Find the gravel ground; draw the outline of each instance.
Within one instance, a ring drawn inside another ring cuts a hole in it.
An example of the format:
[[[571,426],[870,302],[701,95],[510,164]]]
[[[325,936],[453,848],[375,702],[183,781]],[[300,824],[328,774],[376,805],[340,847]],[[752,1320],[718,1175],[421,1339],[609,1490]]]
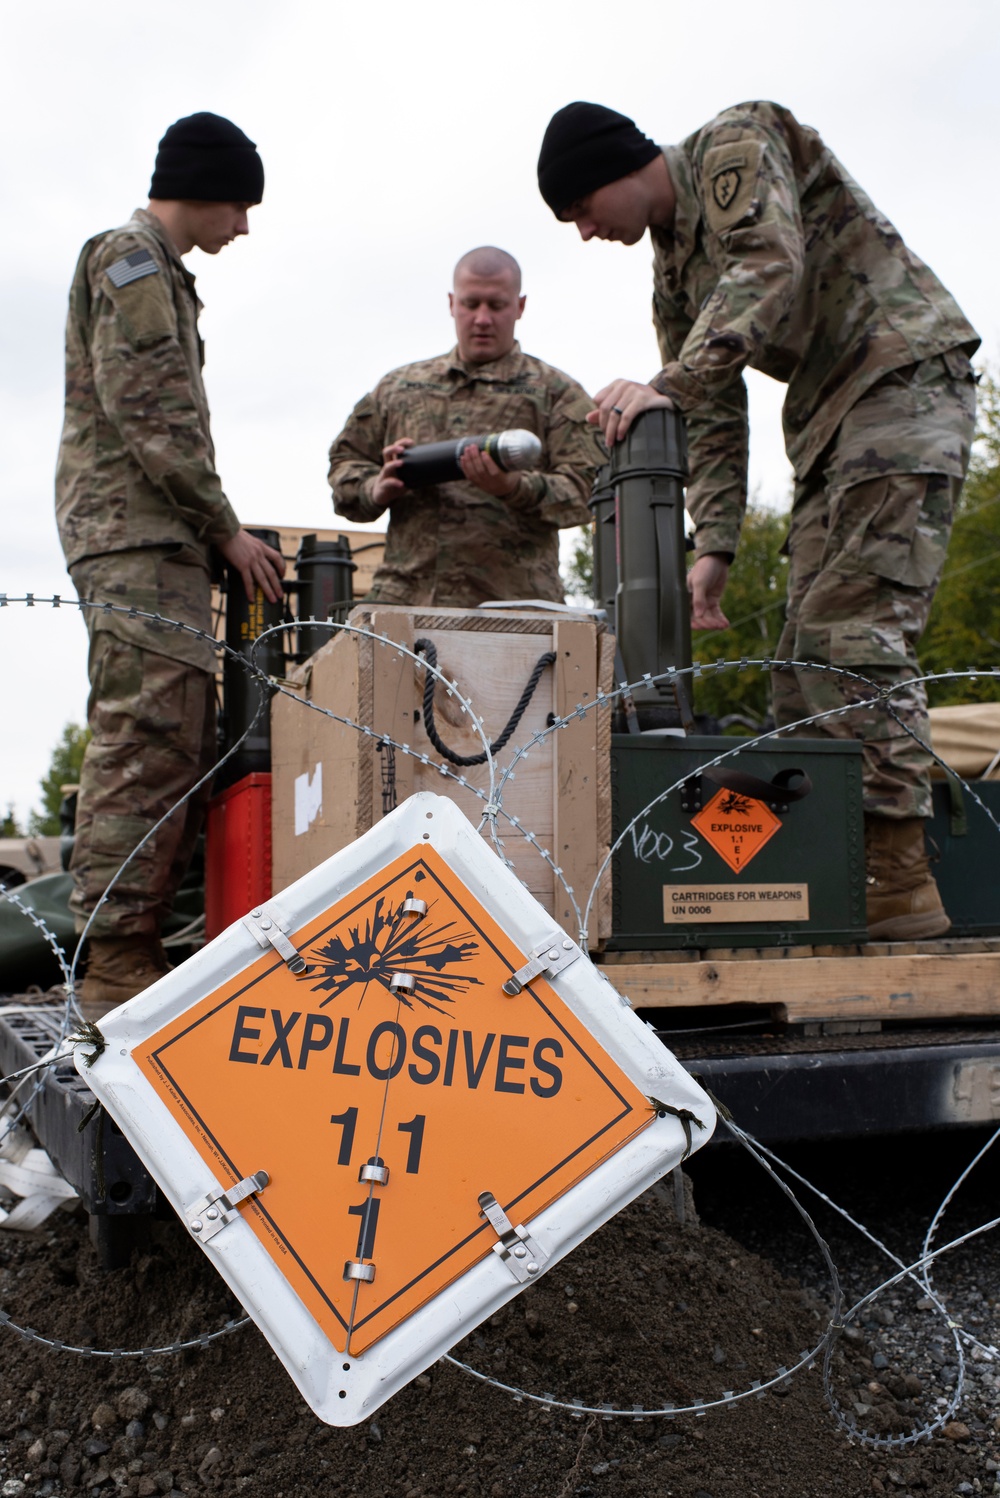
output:
[[[1000,1233],[994,1228],[943,1254],[928,1270],[930,1293],[909,1278],[884,1290],[862,1309],[845,1336],[870,1355],[873,1378],[859,1380],[857,1368],[837,1393],[846,1411],[862,1426],[871,1424],[883,1383],[899,1396],[909,1387],[912,1409],[901,1399],[902,1413],[912,1414],[911,1429],[951,1413],[945,1437],[979,1443],[986,1453],[979,1478],[940,1488],[940,1492],[1000,1492],[996,1444],[1000,1419]],[[922,1256],[926,1232],[949,1190],[992,1137],[992,1131],[969,1130],[783,1149],[782,1159],[858,1221],[906,1266]],[[760,1170],[738,1147],[724,1146],[698,1157],[691,1166],[701,1216],[795,1280],[823,1312],[831,1302],[830,1280],[814,1238],[773,1184],[762,1194]],[[843,1285],[845,1306],[853,1305],[898,1272],[899,1266],[813,1193],[792,1182],[829,1246]],[[935,1231],[931,1247],[936,1250],[1000,1216],[1000,1141],[986,1152],[953,1197]],[[932,1443],[918,1442],[907,1448],[919,1457]],[[963,1340],[948,1321],[972,1334]],[[905,1480],[885,1490],[902,1491]]]

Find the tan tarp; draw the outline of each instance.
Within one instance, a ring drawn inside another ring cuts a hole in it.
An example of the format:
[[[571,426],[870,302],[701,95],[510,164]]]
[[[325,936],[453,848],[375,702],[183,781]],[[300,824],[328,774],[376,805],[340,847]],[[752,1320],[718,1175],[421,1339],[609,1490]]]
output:
[[[930,711],[932,747],[957,773],[967,779],[983,777],[989,769],[989,779],[1000,779],[1000,703],[986,703],[937,708]],[[932,772],[936,778],[942,778],[944,773],[938,766]]]

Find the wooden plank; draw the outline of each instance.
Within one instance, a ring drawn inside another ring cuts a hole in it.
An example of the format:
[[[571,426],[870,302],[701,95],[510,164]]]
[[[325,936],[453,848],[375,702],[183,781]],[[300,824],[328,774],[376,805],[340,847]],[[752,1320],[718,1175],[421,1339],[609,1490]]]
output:
[[[598,813],[596,827],[599,867],[608,858],[612,835],[611,758],[612,709],[609,704],[597,712],[596,735]],[[612,871],[609,860],[601,878],[596,904],[598,947],[612,935],[613,925]],[[614,689],[615,635],[604,627],[598,633],[598,684],[601,693],[610,694]]]
[[[606,952],[600,960],[607,967],[618,964],[665,964],[696,961],[713,962],[790,961],[813,957],[833,958],[839,960],[862,957],[898,958],[911,955],[933,955],[1000,952],[1000,937],[946,937],[916,943],[878,943],[812,946],[808,945],[712,948],[640,949]]]
[[[377,735],[387,735],[398,744],[414,746],[414,717],[419,701],[416,678],[417,667],[412,657],[377,639],[361,638],[360,649],[370,653],[372,665],[372,696],[371,717],[366,720]],[[368,741],[372,758],[372,772],[369,813],[363,824],[363,831],[379,821],[387,810],[394,809],[421,787],[416,782],[416,760],[400,749]],[[414,635],[411,616],[401,611],[376,609],[370,616],[370,628],[375,636],[384,636],[412,652]]]
[[[617,963],[603,967],[606,977],[638,1008],[748,1004],[768,1007],[778,1019],[790,1021],[809,1019],[948,1019],[952,1020],[1000,1015],[1000,952],[929,954],[887,957],[808,958],[790,964],[730,962],[660,963]]]
[[[795,961],[819,955],[857,955],[861,949],[856,947],[839,949],[828,948],[824,954],[808,945],[784,946],[771,945],[763,947],[687,948],[606,952],[601,959],[602,964],[608,967],[625,964],[665,965],[698,962],[717,964],[723,962],[782,962]]]
[[[557,619],[553,626],[553,648],[556,653],[554,707],[557,716],[570,721],[554,733],[553,778],[553,857],[583,916],[597,872],[598,779],[596,755],[596,719],[597,663],[594,626],[590,620]],[[579,935],[579,922],[565,887],[553,876],[555,919],[577,939]],[[588,945],[598,945],[598,914],[595,901],[588,924]],[[590,707],[583,717],[574,716],[577,706]]]

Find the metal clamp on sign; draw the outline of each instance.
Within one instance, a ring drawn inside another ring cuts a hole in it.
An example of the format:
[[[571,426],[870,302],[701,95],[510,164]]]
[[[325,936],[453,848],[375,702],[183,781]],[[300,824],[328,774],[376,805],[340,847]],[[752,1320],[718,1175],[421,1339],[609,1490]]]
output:
[[[258,1171],[231,1187],[216,1189],[199,1200],[186,1210],[186,1220],[191,1231],[202,1243],[208,1240],[237,1218],[236,1206],[247,1198],[260,1192],[269,1184],[270,1179],[267,1171]]]
[[[307,970],[306,961],[285,934],[291,922],[272,906],[262,906],[254,908],[243,920],[243,925],[250,931],[258,945],[265,950],[270,946],[278,952],[291,972],[301,974]]]
[[[533,948],[529,962],[513,974],[502,986],[503,992],[512,997],[518,995],[536,976],[552,976],[562,971],[578,959],[581,954],[580,948],[570,939],[560,934]]]
[[[482,1216],[486,1217],[496,1232],[500,1241],[493,1245],[493,1250],[507,1266],[514,1278],[523,1283],[537,1277],[549,1255],[532,1238],[525,1227],[513,1225],[491,1192],[485,1191],[478,1198]]]

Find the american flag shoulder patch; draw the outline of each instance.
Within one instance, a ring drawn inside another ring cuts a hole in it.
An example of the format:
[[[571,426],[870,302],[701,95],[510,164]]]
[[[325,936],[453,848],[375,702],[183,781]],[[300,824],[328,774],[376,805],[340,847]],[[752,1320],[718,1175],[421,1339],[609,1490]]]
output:
[[[116,261],[106,269],[106,273],[116,287],[121,288],[134,281],[146,276],[159,273],[159,267],[151,253],[148,249],[141,248],[133,251]]]

